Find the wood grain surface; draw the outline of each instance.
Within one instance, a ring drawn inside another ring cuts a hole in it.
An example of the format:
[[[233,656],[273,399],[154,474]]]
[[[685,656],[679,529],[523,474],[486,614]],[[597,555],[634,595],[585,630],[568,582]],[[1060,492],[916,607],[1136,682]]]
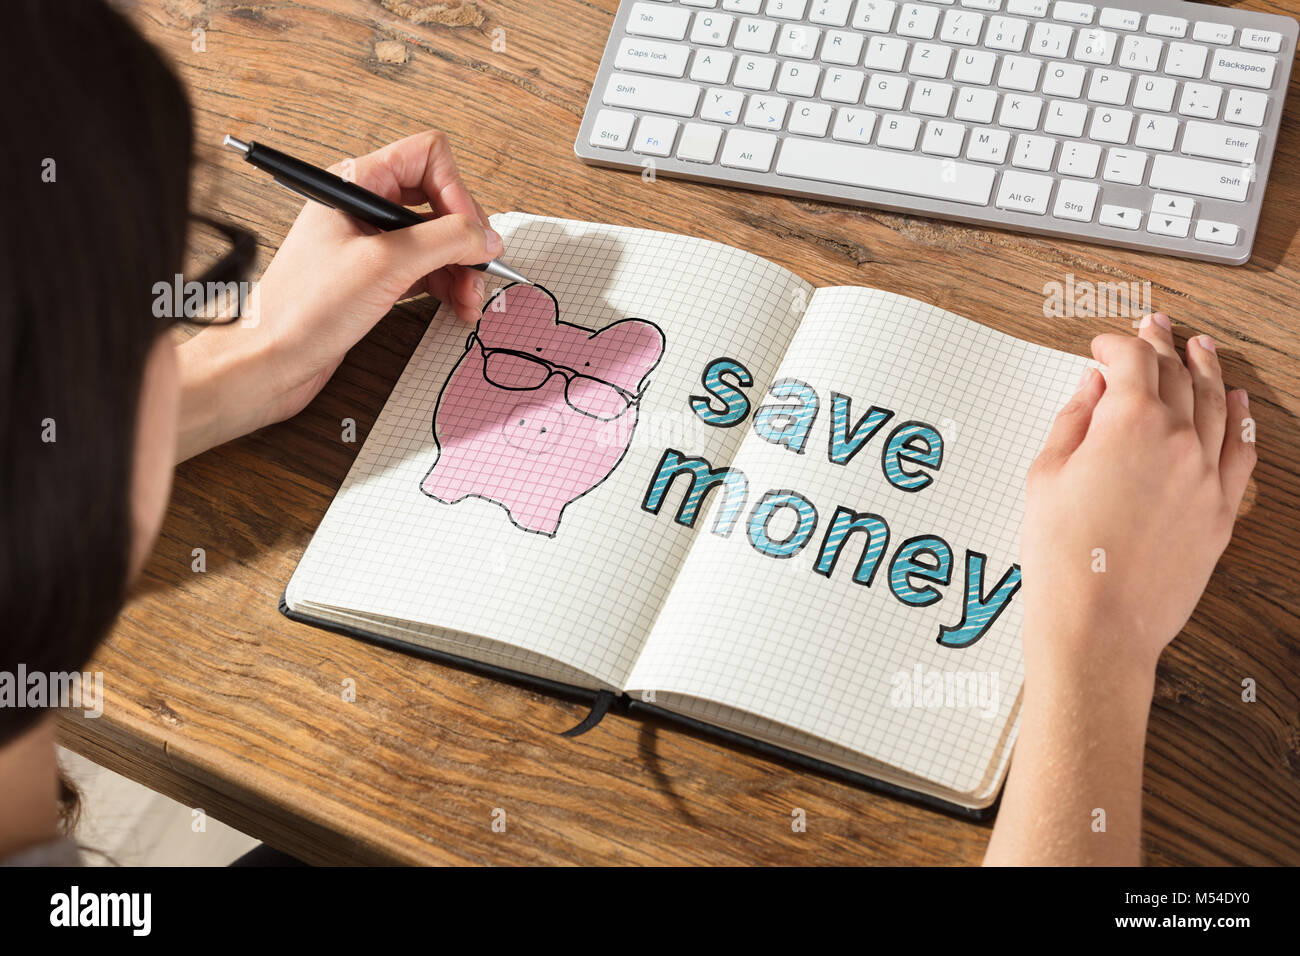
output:
[[[216,147],[223,133],[261,139],[323,166],[431,126],[448,131],[468,184],[488,211],[511,210],[683,232],[746,248],[789,267],[816,284],[872,285],[929,301],[1028,340],[1085,354],[1094,334],[1129,327],[1129,319],[1044,318],[1044,283],[1076,280],[1150,282],[1153,305],[1173,316],[1179,335],[1213,334],[1230,384],[1248,388],[1259,434],[1259,462],[1243,518],[1191,623],[1163,658],[1150,725],[1145,784],[1145,857],[1150,864],[1300,863],[1300,693],[1296,559],[1300,556],[1300,320],[1295,307],[1300,258],[1293,246],[1300,189],[1300,138],[1294,80],[1252,263],[1238,269],[675,181],[583,166],[571,147],[617,0],[434,2],[430,0],[137,0],[120,4],[170,58],[191,90],[201,144],[195,204],[259,231],[263,266],[297,213],[299,202]],[[658,725],[614,716],[576,741],[555,736],[582,717],[583,707],[287,621],[277,611],[278,597],[360,446],[341,442],[341,419],[352,417],[363,440],[434,310],[429,301],[404,303],[353,351],[319,398],[298,416],[182,465],[158,550],[93,668],[104,671],[107,705],[102,719],[61,718],[61,740],[71,748],[311,862],[556,863],[978,863],[990,829],[871,794]],[[1294,13],[1300,5],[1250,1],[1249,8]],[[1258,702],[1241,701],[1242,679],[1257,681]],[[205,548],[207,572],[191,571],[191,550]],[[793,810],[807,811],[807,832],[792,832]],[[356,680],[356,702],[341,699],[344,679]],[[496,810],[505,811],[505,833],[492,829]]]

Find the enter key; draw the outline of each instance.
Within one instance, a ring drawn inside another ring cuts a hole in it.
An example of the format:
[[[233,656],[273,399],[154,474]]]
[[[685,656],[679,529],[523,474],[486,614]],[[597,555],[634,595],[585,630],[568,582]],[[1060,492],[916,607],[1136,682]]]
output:
[[[1260,134],[1256,131],[1197,121],[1187,121],[1182,144],[1182,152],[1190,155],[1241,163],[1254,163]]]

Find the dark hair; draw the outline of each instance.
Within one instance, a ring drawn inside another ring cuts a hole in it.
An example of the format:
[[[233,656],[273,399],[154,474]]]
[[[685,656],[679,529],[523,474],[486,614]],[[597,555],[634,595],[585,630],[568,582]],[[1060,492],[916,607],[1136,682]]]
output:
[[[153,285],[180,271],[184,255],[192,144],[191,112],[183,87],[160,56],[123,17],[98,0],[9,0],[5,8],[6,52],[0,59],[0,86],[7,100],[0,147],[5,216],[0,244],[0,445],[6,460],[0,471],[0,671],[79,671],[116,617],[125,598],[132,533],[131,482],[140,386],[146,357],[170,321],[153,316]],[[14,738],[43,714],[30,708],[0,707],[0,745]]]

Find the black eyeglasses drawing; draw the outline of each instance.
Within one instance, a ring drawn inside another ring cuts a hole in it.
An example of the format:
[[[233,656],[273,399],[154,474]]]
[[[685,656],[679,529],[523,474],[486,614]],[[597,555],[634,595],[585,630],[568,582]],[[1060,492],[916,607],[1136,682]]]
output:
[[[538,389],[553,375],[558,374],[565,378],[565,400],[576,412],[604,421],[612,420],[623,414],[643,397],[612,384],[552,362],[542,357],[514,350],[487,347],[476,333],[472,333],[466,343],[467,350],[477,345],[484,360],[484,377],[491,383],[503,389],[515,391],[528,391]]]

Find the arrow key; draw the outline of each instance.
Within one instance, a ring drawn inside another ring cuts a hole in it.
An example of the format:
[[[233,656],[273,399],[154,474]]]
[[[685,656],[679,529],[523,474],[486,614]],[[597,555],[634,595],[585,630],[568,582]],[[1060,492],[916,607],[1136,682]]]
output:
[[[1102,205],[1098,220],[1100,224],[1123,229],[1136,230],[1140,227],[1143,214],[1140,210],[1132,208],[1113,205]]]
[[[1158,213],[1170,216],[1175,216],[1183,218],[1191,218],[1195,205],[1194,198],[1164,194],[1156,194],[1152,201],[1151,212],[1153,216]]]
[[[1235,245],[1239,229],[1236,225],[1202,219],[1197,221],[1195,235],[1197,240],[1227,245]]]
[[[1153,213],[1148,221],[1147,231],[1154,234],[1185,238],[1188,234],[1190,226],[1190,219],[1184,217]]]

